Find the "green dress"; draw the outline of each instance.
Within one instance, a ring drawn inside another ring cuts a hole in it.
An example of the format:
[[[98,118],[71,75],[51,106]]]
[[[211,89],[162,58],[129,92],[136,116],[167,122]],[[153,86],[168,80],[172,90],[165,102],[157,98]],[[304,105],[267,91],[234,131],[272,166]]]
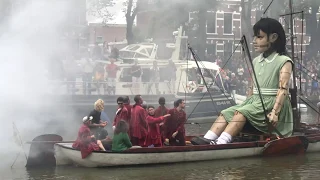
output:
[[[124,133],[120,132],[119,134],[115,134],[112,141],[112,151],[115,152],[121,152],[128,149],[132,147],[132,143],[130,141],[129,137],[127,133]]]
[[[272,53],[271,55],[266,58],[263,58],[262,54],[257,57],[253,60],[253,63],[255,71],[260,88],[264,103],[267,113],[271,112],[273,108],[276,101],[276,95],[279,88],[279,79],[280,71],[284,64],[289,61],[293,63],[289,57],[276,53]],[[237,111],[244,115],[249,123],[258,130],[265,133],[269,133],[268,129],[268,125],[266,122],[265,116],[260,98],[254,82],[253,95],[249,97],[241,104],[233,106],[222,111],[221,113],[229,124],[234,116],[235,111]],[[287,93],[286,98],[284,102],[281,110],[278,117],[278,123],[276,128],[283,136],[287,137],[292,135],[293,129],[293,116],[292,109],[289,97],[289,93]],[[271,133],[276,134],[274,131]]]

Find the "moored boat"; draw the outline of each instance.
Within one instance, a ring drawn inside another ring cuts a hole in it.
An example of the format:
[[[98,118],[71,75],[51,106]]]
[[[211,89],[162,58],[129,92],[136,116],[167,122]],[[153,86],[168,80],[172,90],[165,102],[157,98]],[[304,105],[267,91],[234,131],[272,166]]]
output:
[[[280,155],[277,153],[284,154],[293,154],[302,153],[295,150],[300,148],[293,148],[290,144],[291,138],[280,139],[281,140],[269,141],[239,142],[221,145],[204,145],[192,146],[194,145],[186,146],[172,146],[152,148],[142,148],[130,149],[124,152],[120,153],[96,151],[83,160],[80,151],[72,148],[72,143],[58,143],[54,145],[55,150],[56,166],[65,165],[70,165],[75,164],[84,167],[99,167],[118,166],[133,165],[154,164],[171,163],[186,162],[199,161],[216,160],[249,157],[257,156]],[[300,136],[304,138],[298,138],[301,142],[306,153],[320,152],[320,134],[316,135],[304,136]],[[272,143],[276,142],[286,145],[280,148],[278,144],[276,148]],[[295,136],[291,137],[295,140]]]

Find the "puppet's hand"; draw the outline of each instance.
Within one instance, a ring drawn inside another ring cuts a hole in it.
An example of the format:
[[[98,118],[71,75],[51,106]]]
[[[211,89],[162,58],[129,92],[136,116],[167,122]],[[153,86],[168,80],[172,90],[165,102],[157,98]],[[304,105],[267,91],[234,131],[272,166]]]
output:
[[[273,109],[268,115],[269,122],[275,127],[277,126],[278,122],[278,117]]]

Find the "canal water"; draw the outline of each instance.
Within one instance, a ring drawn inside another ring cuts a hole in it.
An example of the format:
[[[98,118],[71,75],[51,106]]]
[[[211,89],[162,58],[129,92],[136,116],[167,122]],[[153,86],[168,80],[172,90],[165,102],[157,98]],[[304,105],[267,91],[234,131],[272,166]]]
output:
[[[96,168],[66,167],[28,169],[24,168],[26,161],[24,155],[20,155],[16,163],[10,168],[16,155],[15,153],[6,152],[0,154],[1,161],[0,170],[0,180],[23,180],[27,179],[34,180],[88,180],[95,179],[118,180],[150,180],[194,180],[224,179],[228,180],[235,179],[244,179],[249,180],[262,179],[292,179],[296,180],[311,179],[319,179],[320,169],[320,154],[310,154],[298,156],[292,156],[261,158],[252,158],[234,159],[214,161],[195,162],[185,163],[168,164],[126,167]],[[203,133],[209,129],[212,123],[202,123],[200,130],[198,125],[187,125],[188,133],[193,134]],[[309,119],[311,123],[316,116],[311,113],[306,113],[302,115],[302,119]]]

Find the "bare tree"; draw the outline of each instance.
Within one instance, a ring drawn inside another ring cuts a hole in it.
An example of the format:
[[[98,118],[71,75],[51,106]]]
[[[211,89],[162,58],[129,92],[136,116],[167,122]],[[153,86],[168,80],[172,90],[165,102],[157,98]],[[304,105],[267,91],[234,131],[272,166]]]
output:
[[[125,3],[126,5],[126,19],[127,25],[126,36],[128,44],[132,44],[135,43],[135,39],[133,31],[134,19],[135,21],[136,16],[139,11],[140,4],[139,4],[139,0],[138,1],[138,2],[134,2],[134,0],[129,0]]]
[[[102,20],[103,23],[107,23],[109,21],[113,19],[113,14],[110,13],[108,9],[108,8],[113,6],[114,4],[114,0],[87,0],[88,14],[89,14],[97,18],[103,19]]]

